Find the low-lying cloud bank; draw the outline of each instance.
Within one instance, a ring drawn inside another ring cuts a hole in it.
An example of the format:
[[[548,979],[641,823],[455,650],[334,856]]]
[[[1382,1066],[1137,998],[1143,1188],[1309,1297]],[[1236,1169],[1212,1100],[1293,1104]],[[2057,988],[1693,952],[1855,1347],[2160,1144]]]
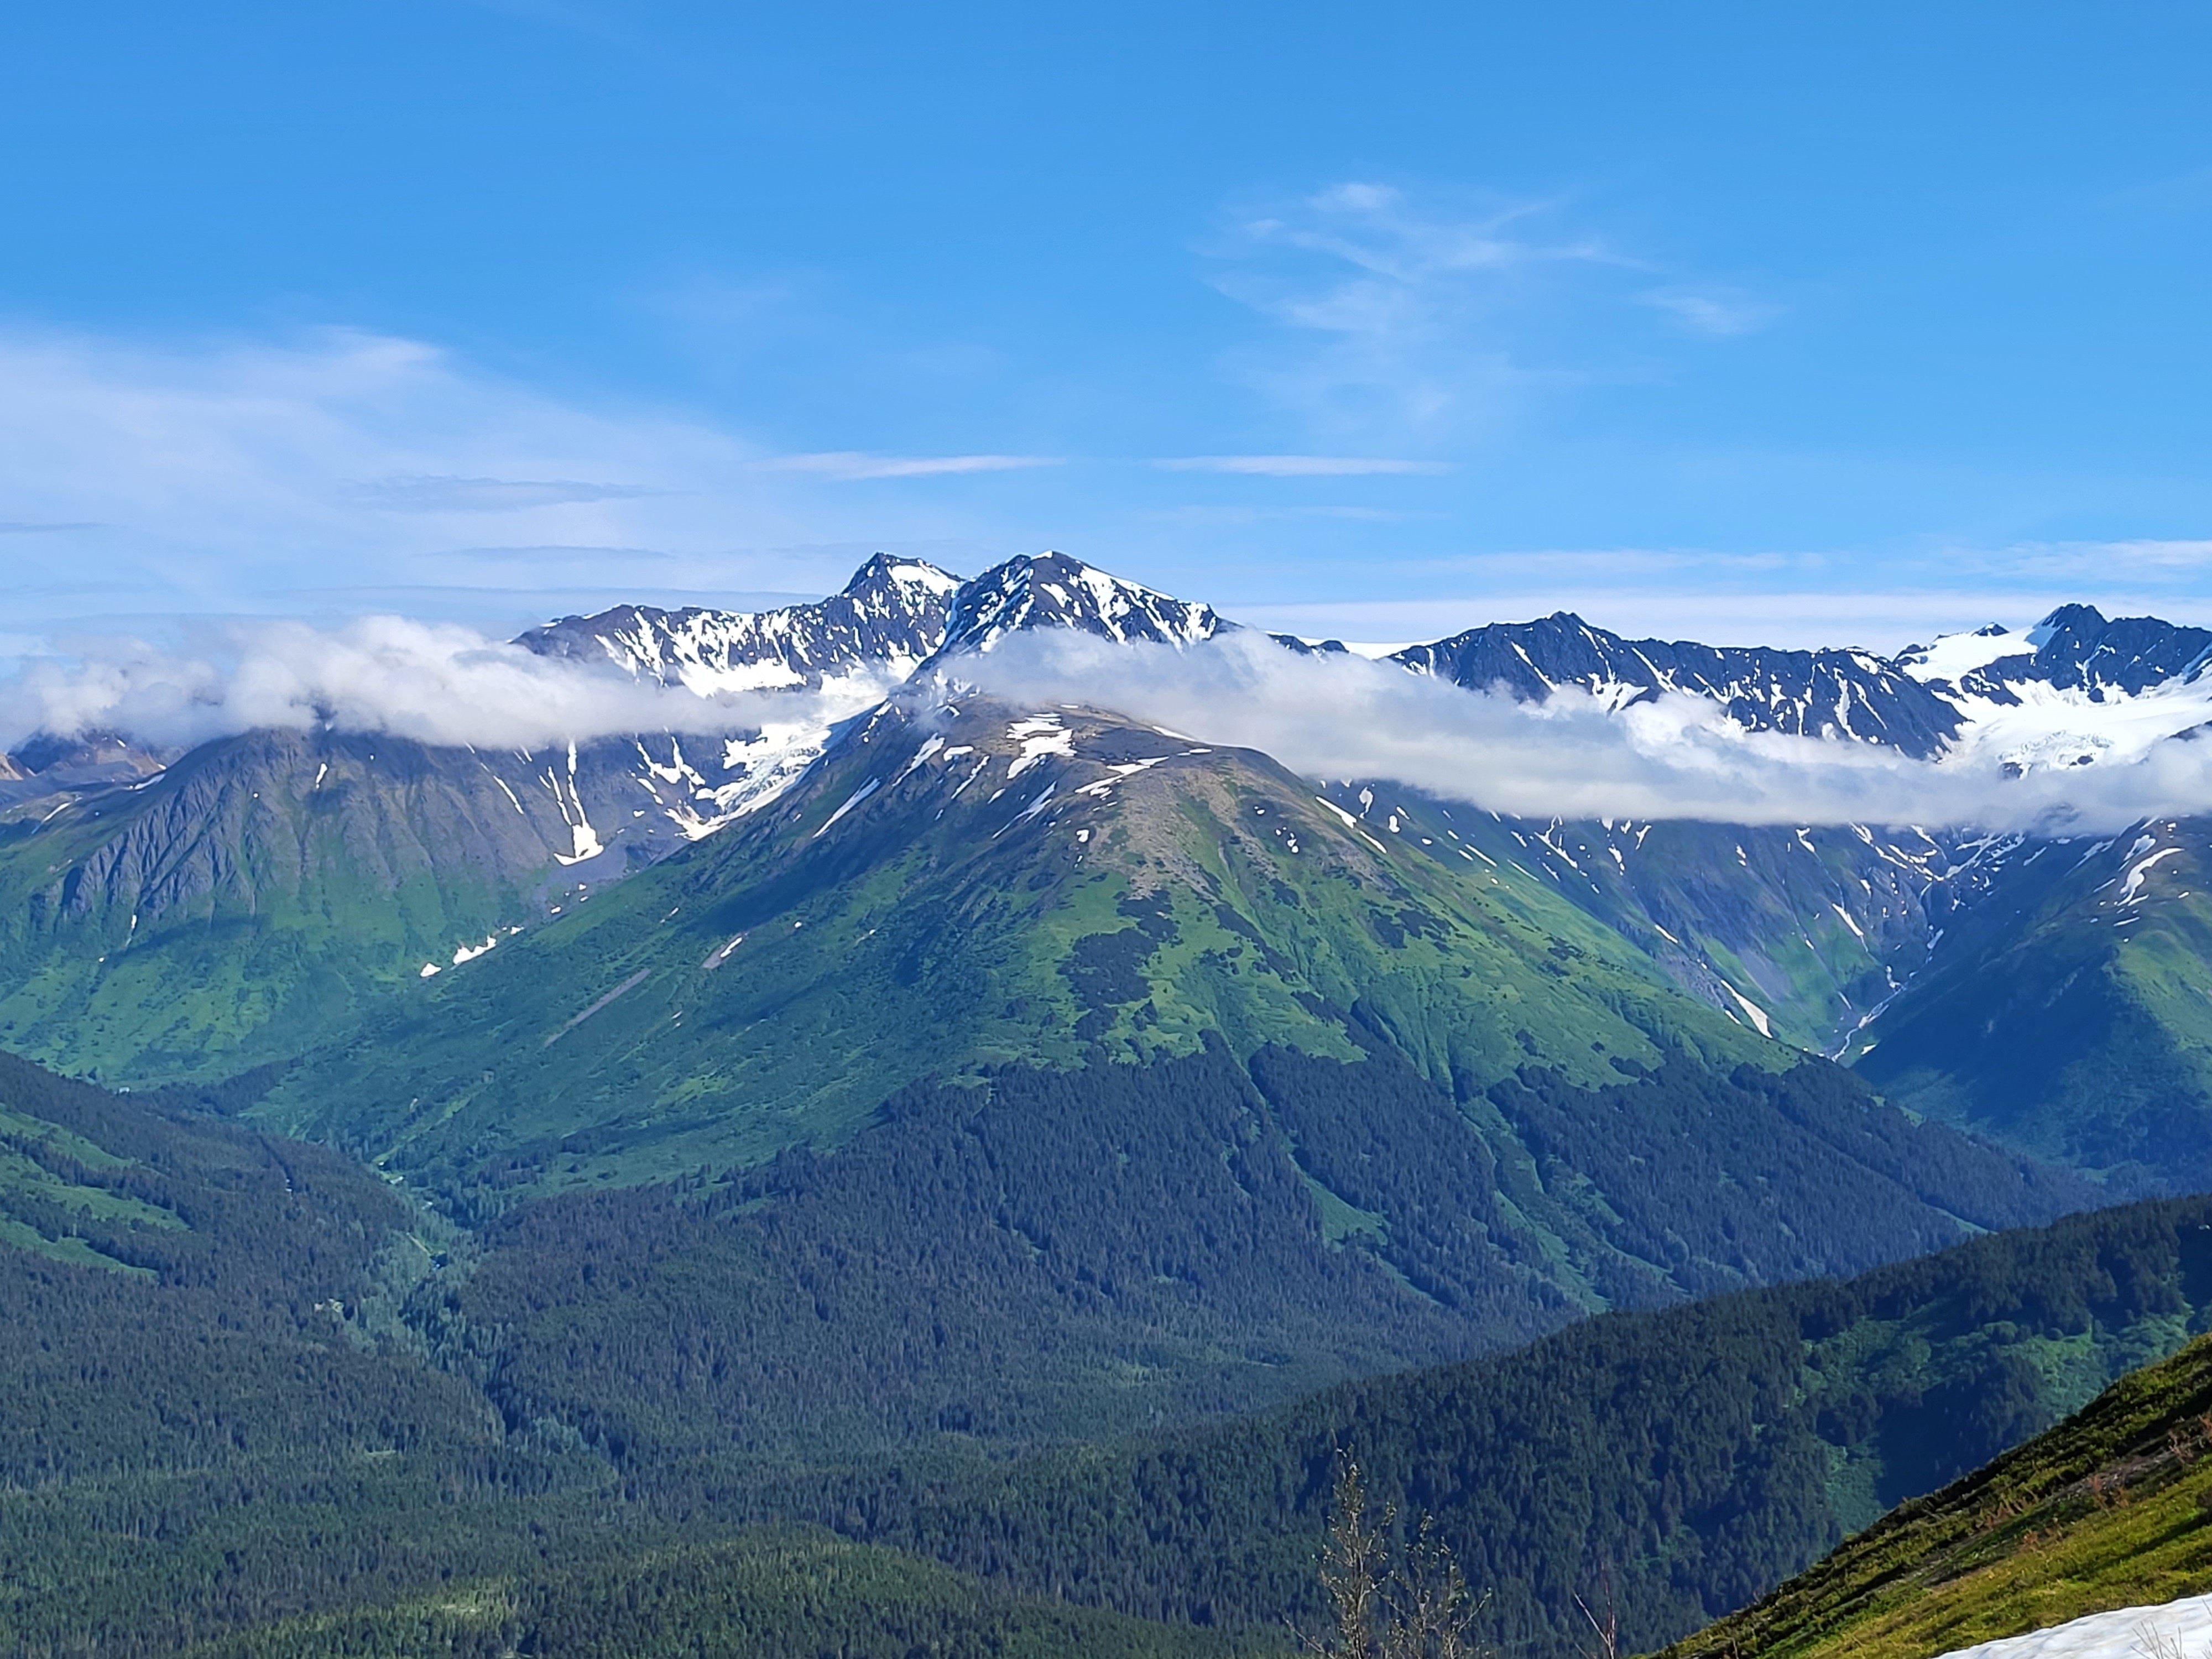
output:
[[[1355,656],[1295,656],[1253,635],[1227,635],[1199,647],[1117,647],[1086,635],[1033,633],[1010,637],[986,657],[962,662],[959,678],[1014,702],[1098,706],[1212,742],[1261,750],[1297,771],[1319,778],[1380,778],[1508,815],[1539,817],[1674,819],[1795,825],[1856,823],[2065,833],[2112,831],[2147,817],[2212,811],[2212,742],[2172,736],[2130,758],[2008,775],[1999,756],[1973,748],[1935,763],[1874,745],[1741,731],[1709,701],[1682,694],[1610,713],[1590,696],[1566,690],[1538,705],[1475,692]]]
[[[2147,817],[2212,811],[2212,744],[2182,733],[2208,708],[2191,698],[2174,701],[2171,734],[2112,752],[2093,765],[2038,766],[2012,776],[1994,744],[1974,744],[1932,763],[1869,744],[1743,732],[1705,699],[1674,695],[1614,713],[1571,690],[1537,705],[1469,690],[1353,655],[1297,656],[1255,633],[1234,633],[1189,649],[1119,644],[1056,629],[1017,634],[951,671],[960,682],[1022,705],[1090,705],[1223,744],[1255,748],[1312,777],[1383,780],[1513,816],[1800,824],[1851,823],[2065,834],[2107,832]],[[448,745],[525,748],[643,732],[726,733],[762,726],[823,726],[860,711],[893,688],[865,674],[815,690],[699,694],[633,678],[611,664],[544,657],[456,626],[374,617],[329,629],[297,623],[241,624],[206,634],[192,651],[112,641],[33,663],[0,689],[0,729],[12,744],[34,732],[118,732],[149,745],[180,747],[255,727],[331,726]]]
[[[0,727],[11,744],[33,733],[118,732],[152,746],[185,746],[252,728],[322,726],[394,734],[434,744],[525,748],[636,732],[722,733],[762,725],[842,718],[881,696],[887,684],[866,678],[820,690],[706,696],[633,678],[613,665],[545,657],[461,627],[376,616],[329,629],[294,623],[242,624],[208,630],[198,650],[175,653],[131,641],[96,641],[67,657],[35,660],[0,689]]]

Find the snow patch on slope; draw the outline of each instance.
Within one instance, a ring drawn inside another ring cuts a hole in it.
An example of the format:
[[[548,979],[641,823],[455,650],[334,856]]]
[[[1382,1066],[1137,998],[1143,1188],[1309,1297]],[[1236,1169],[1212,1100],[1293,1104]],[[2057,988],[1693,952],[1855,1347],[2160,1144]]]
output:
[[[1938,636],[1929,646],[1910,647],[1897,659],[1898,665],[1911,677],[1926,684],[1954,686],[1974,672],[2009,656],[2030,654],[2034,648],[2027,636],[2010,633],[2001,625],[1992,624],[1976,631]]]
[[[2212,1595],[2198,1595],[2159,1606],[2130,1607],[2091,1615],[2030,1634],[1984,1643],[1946,1654],[1941,1659],[2156,1659],[2160,1653],[2194,1656],[2212,1648]]]
[[[1048,714],[1018,720],[1008,726],[1007,737],[1021,744],[1020,753],[1009,764],[1008,775],[1011,780],[1032,765],[1049,756],[1073,757],[1073,737],[1057,715]]]

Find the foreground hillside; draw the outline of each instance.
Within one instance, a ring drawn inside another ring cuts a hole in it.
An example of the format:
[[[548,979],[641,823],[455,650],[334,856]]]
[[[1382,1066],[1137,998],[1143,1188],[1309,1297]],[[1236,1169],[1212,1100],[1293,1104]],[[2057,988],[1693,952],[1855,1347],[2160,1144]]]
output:
[[[1038,1588],[1158,1617],[1254,1625],[1316,1601],[1311,1576],[1340,1447],[1358,1459],[1376,1503],[1431,1516],[1489,1606],[1476,1633],[1506,1652],[1579,1656],[1589,1632],[1575,1599],[1612,1600],[1626,1650],[1655,1648],[1759,1596],[1901,1501],[1942,1486],[2083,1405],[2112,1381],[2212,1325],[2212,1199],[2129,1206],[1975,1243],[1850,1280],[1759,1291],[1676,1310],[1590,1320],[1513,1353],[1458,1366],[1358,1382],[1271,1413],[1115,1452],[1041,1459],[964,1489],[851,1489],[847,1502],[873,1535]]]
[[[2174,1358],[2127,1376],[2069,1420],[1926,1499],[1907,1504],[1758,1604],[1666,1650],[1672,1659],[1917,1659],[2116,1608],[2156,1605],[2212,1589],[2212,1339],[2199,1339]]]

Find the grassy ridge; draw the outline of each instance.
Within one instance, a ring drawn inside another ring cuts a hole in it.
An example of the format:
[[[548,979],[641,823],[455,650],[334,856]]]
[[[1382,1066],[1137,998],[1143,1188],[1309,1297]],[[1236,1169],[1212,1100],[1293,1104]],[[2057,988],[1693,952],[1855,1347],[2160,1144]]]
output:
[[[2156,1604],[2212,1589],[2212,1338],[2201,1338],[2168,1360],[2128,1376],[2069,1420],[1928,1498],[1906,1504],[1759,1604],[1664,1650],[1670,1659],[1916,1659],[2124,1607]]]

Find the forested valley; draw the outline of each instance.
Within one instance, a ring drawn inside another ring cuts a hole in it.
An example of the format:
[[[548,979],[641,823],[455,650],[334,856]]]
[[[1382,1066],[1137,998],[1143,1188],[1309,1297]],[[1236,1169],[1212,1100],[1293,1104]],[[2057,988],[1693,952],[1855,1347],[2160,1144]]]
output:
[[[0,1632],[23,1653],[496,1651],[647,1651],[668,1628],[779,1629],[861,1654],[935,1642],[1101,1653],[1267,1649],[1316,1609],[1312,1568],[1334,1459],[1351,1450],[1405,1513],[1428,1512],[1490,1601],[1486,1634],[1531,1652],[1573,1652],[1572,1598],[1601,1577],[1638,1642],[1667,1640],[1761,1593],[1883,1510],[2041,1429],[2123,1370],[2176,1348],[2212,1310],[2212,1200],[2148,1203],[1968,1242],[1923,1191],[1996,1226],[2068,1207],[2069,1177],[1882,1113],[1832,1067],[1715,1079],[1662,1070],[1591,1092],[1532,1070],[1486,1103],[1540,1146],[1585,1158],[1608,1126],[1623,1166],[1675,1140],[1671,1115],[1727,1109],[1741,1125],[1709,1213],[1626,1202],[1587,1214],[1589,1261],[1616,1264],[1590,1322],[1510,1202],[1518,1175],[1499,1172],[1466,1111],[1401,1065],[1328,1062],[1272,1049],[1242,1068],[1224,1055],[909,1090],[848,1146],[674,1184],[549,1197],[461,1222],[332,1152],[269,1134],[234,1115],[252,1090],[116,1096],[1,1059],[5,1407],[0,1413]],[[1810,1178],[1749,1202],[1795,1165]]]

